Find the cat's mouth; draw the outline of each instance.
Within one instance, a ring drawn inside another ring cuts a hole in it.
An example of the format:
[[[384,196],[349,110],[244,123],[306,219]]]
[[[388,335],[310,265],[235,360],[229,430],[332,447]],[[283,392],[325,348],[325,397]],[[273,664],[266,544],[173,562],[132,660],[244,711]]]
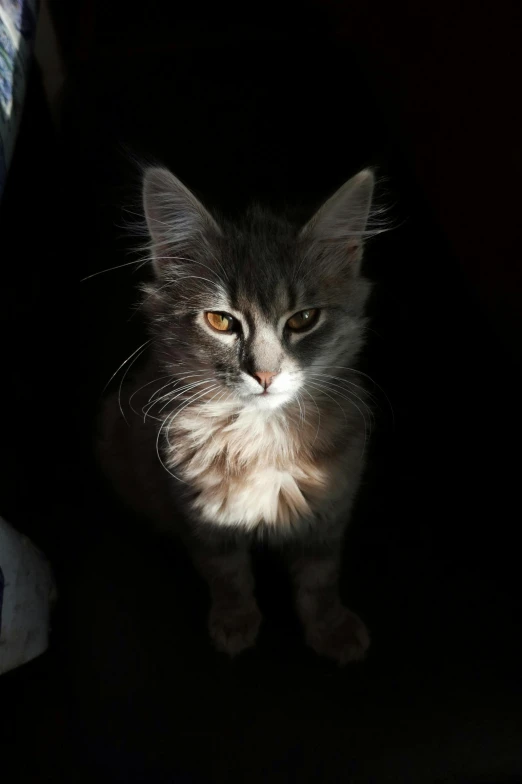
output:
[[[242,383],[238,385],[239,396],[243,399],[247,407],[252,406],[256,409],[263,410],[268,410],[277,409],[293,399],[299,386],[295,378],[290,377],[287,373],[281,372],[274,383],[263,384],[262,386],[254,385],[252,379],[245,376],[242,379]]]
[[[256,393],[255,392],[254,397],[258,398],[271,397],[276,397],[280,396],[284,393],[278,390],[265,389]]]
[[[273,410],[279,408],[289,400],[291,396],[282,391],[264,390],[262,391],[251,395],[250,400],[254,407],[263,410]]]

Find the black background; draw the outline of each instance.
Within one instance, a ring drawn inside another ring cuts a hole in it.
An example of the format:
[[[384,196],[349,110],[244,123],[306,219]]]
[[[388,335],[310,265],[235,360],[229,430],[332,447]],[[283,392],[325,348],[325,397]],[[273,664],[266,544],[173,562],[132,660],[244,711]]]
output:
[[[196,5],[170,10],[158,2],[148,4],[146,15],[132,15],[117,2],[96,13],[96,3],[80,4],[83,17],[58,6],[57,21],[69,73],[60,132],[51,125],[37,68],[32,75],[24,119],[0,215],[2,272],[2,514],[46,550],[56,570],[60,593],[50,652],[0,681],[3,756],[16,772],[5,781],[208,781],[502,782],[522,779],[522,732],[519,559],[516,541],[519,522],[520,369],[511,272],[516,267],[491,267],[494,307],[482,278],[478,286],[451,222],[437,208],[421,146],[409,142],[397,109],[408,83],[397,83],[397,103],[367,62],[373,47],[339,34],[341,21],[326,5],[305,4],[286,18],[269,4],[246,22]],[[129,266],[79,282],[86,276],[134,260],[131,225],[139,211],[139,178],[134,158],[161,160],[210,203],[233,213],[249,199],[316,205],[363,165],[375,165],[382,184],[377,197],[388,206],[395,228],[369,243],[366,268],[376,284],[371,338],[364,366],[391,400],[380,394],[371,463],[348,538],[342,588],[347,601],[368,623],[374,640],[367,663],[339,670],[305,650],[279,563],[268,552],[258,555],[259,599],[266,616],[258,648],[231,663],[211,651],[205,632],[206,592],[175,545],[154,539],[116,506],[101,484],[91,457],[92,420],[105,381],[143,339],[139,314],[132,317],[136,283],[148,273]],[[473,125],[483,142],[484,172],[501,150],[487,145],[489,130]],[[460,64],[463,70],[472,44],[462,37]],[[491,20],[497,31],[506,23],[499,15]],[[503,301],[505,320],[495,317]]]

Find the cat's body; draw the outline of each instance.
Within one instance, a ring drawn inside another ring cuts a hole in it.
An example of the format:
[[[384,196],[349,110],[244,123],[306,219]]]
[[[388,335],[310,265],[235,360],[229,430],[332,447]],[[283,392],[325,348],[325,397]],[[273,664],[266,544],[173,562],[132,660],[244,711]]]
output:
[[[145,212],[151,236],[156,279],[145,290],[143,306],[150,320],[149,359],[129,383],[107,401],[102,418],[100,453],[104,469],[128,504],[165,530],[179,533],[190,548],[195,563],[209,583],[212,595],[210,631],[217,647],[233,654],[253,643],[261,620],[254,598],[248,547],[257,538],[282,543],[295,581],[297,605],[310,642],[315,649],[342,662],[363,656],[369,640],[362,622],[340,604],[337,587],[341,541],[363,470],[369,417],[363,378],[354,366],[365,339],[364,306],[370,287],[359,271],[374,177],[367,171],[348,181],[302,230],[257,208],[249,211],[241,224],[217,223],[191,194],[167,171],[153,168],[146,175],[144,193]]]

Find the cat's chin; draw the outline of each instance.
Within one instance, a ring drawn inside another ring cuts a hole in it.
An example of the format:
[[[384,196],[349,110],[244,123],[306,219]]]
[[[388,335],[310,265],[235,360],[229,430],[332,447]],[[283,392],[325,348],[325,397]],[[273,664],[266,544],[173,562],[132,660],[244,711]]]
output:
[[[252,409],[262,411],[271,411],[279,408],[290,400],[290,395],[280,392],[275,392],[273,393],[252,395],[245,401],[247,406]]]

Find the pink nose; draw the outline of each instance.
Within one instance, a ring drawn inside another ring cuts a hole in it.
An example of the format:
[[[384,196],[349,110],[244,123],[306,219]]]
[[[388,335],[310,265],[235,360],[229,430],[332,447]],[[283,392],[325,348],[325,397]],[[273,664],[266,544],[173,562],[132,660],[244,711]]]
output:
[[[265,390],[270,386],[274,378],[276,377],[277,373],[273,372],[257,372],[253,374],[253,375],[262,387],[263,386]]]

